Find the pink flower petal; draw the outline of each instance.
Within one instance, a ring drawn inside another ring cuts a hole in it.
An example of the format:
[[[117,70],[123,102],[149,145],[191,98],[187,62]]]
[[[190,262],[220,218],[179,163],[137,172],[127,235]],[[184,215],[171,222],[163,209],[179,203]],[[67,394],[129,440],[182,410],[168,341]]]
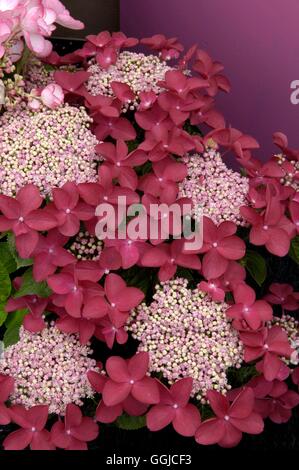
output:
[[[175,417],[172,422],[174,429],[180,434],[184,436],[190,436],[188,437],[194,436],[201,422],[199,410],[194,404],[189,404],[183,408],[179,408],[176,410]]]
[[[147,414],[146,419],[147,426],[150,431],[158,431],[166,427],[172,422],[175,417],[175,410],[173,407],[165,405],[154,405]]]

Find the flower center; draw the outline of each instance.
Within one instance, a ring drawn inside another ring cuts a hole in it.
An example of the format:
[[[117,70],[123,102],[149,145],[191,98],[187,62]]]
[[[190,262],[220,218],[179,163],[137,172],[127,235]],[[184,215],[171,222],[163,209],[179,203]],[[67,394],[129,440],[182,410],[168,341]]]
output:
[[[224,418],[227,422],[228,421],[230,420],[230,417],[227,415],[225,415]]]
[[[22,217],[18,217],[20,218],[18,219],[20,223],[23,223],[24,222],[24,218],[21,216]]]
[[[66,214],[70,214],[71,210],[68,208],[65,210]]]

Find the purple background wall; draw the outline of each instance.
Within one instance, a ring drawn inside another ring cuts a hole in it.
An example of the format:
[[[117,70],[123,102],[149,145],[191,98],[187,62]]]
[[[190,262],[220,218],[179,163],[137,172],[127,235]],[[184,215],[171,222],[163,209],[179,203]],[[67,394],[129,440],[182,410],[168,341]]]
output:
[[[290,83],[299,78],[299,30],[298,26],[299,10],[299,0],[125,0],[121,0],[121,27],[124,32],[133,36],[143,37],[162,32],[167,36],[178,36],[187,47],[196,42],[211,54],[213,58],[222,62],[225,66],[225,72],[232,84],[231,94],[218,98],[218,104],[230,124],[254,136],[259,142],[262,148],[258,156],[266,158],[274,148],[272,144],[272,132],[280,130],[288,134],[290,145],[299,147],[299,105],[292,105],[290,101]]]

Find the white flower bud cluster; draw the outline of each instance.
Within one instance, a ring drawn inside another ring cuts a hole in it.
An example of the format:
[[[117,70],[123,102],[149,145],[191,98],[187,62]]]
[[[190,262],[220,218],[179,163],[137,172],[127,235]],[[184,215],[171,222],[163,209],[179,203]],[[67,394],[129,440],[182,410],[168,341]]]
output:
[[[31,183],[37,185],[44,195],[50,195],[53,187],[60,187],[69,180],[78,183],[97,181],[97,163],[99,159],[95,151],[97,140],[90,130],[91,119],[83,108],[72,107],[67,104],[53,110],[44,107],[41,111],[35,112],[20,108],[11,112],[4,113],[0,118],[0,178],[1,192],[12,197],[23,186]]]
[[[243,348],[237,333],[233,328],[226,315],[227,304],[214,302],[205,294],[197,289],[189,290],[187,280],[179,278],[156,286],[156,292],[153,297],[153,301],[148,307],[144,302],[133,311],[127,327],[128,331],[132,332],[132,336],[140,342],[139,350],[150,352],[150,371],[161,374],[170,384],[184,377],[191,377],[195,380],[192,395],[204,403],[207,391],[213,389],[225,393],[230,387],[228,383],[226,373],[228,368],[233,367],[239,368],[243,360]]]
[[[245,226],[247,222],[241,217],[240,210],[241,206],[247,205],[247,195],[249,188],[249,183],[247,178],[227,167],[220,155],[215,149],[207,149],[202,155],[196,154],[183,157],[188,169],[188,175],[179,185],[180,190],[179,197],[187,197],[192,199],[194,207],[194,216],[196,217],[196,210],[201,207],[203,215],[211,218],[215,224],[219,224],[224,221],[232,221],[238,225]]]
[[[165,73],[172,69],[166,63],[154,55],[148,55],[126,51],[120,53],[115,65],[111,65],[107,70],[102,69],[98,64],[92,64],[87,71],[92,74],[87,84],[87,89],[91,94],[96,96],[101,94],[107,96],[114,97],[110,82],[117,81],[129,85],[136,96],[136,100],[130,103],[124,107],[123,111],[133,110],[139,105],[138,96],[140,92],[147,91],[152,91],[158,95],[162,90],[157,83],[165,79]]]
[[[93,352],[89,345],[82,346],[77,335],[70,335],[59,331],[53,324],[38,333],[32,333],[21,327],[19,342],[5,349],[0,361],[0,373],[11,376],[15,379],[15,391],[10,397],[11,404],[20,404],[28,408],[38,405],[49,405],[49,413],[64,414],[67,404],[72,403],[81,406],[85,397],[92,397],[94,393],[87,377],[87,372],[91,370],[98,371],[95,360],[89,357]]]

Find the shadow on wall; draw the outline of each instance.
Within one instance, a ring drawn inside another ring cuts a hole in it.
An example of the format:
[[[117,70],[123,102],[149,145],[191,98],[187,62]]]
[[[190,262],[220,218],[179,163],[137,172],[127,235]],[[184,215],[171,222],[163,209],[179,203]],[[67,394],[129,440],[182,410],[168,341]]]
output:
[[[119,0],[63,0],[64,5],[69,9],[73,17],[84,22],[85,26],[85,29],[81,31],[73,31],[59,26],[55,32],[55,37],[72,38],[83,38],[88,34],[98,33],[99,31],[107,29],[111,31],[119,31],[120,16],[119,11],[120,11]]]

